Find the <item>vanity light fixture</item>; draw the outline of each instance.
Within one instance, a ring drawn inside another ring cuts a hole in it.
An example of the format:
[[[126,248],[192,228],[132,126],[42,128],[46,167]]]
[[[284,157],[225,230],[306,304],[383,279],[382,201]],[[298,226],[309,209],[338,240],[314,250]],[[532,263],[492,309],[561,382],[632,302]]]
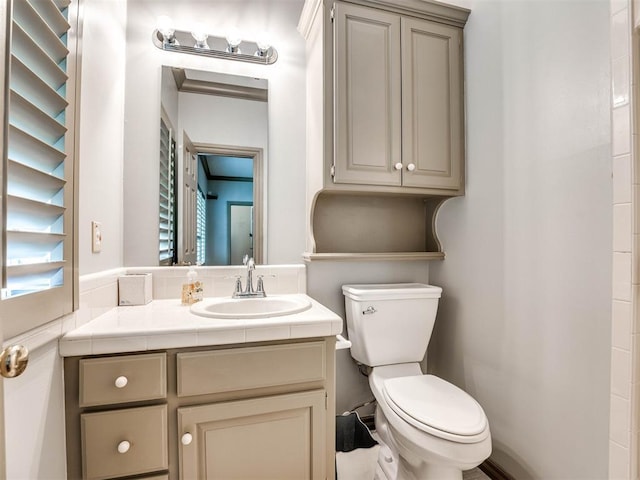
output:
[[[161,15],[158,19],[156,28],[152,35],[152,42],[159,49],[172,52],[183,53],[268,65],[275,63],[278,57],[278,53],[269,40],[267,34],[261,34],[257,41],[251,41],[243,40],[237,29],[230,30],[224,37],[208,34],[204,26],[196,23],[191,31],[181,30],[176,29],[170,17]]]

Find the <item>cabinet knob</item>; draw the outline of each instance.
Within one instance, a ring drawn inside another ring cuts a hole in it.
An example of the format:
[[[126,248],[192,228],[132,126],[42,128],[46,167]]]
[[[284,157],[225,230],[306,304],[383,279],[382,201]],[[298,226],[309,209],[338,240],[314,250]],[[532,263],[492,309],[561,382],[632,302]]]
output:
[[[189,433],[185,433],[181,438],[181,443],[186,446],[191,444],[193,440],[193,438],[191,434]]]
[[[411,163],[407,165],[407,170],[411,172],[413,172],[416,168],[415,164]]]
[[[394,166],[395,170],[401,170],[403,167],[402,163],[400,162],[396,162]]]
[[[120,376],[116,378],[115,382],[115,386],[118,388],[123,388],[128,384],[128,380],[126,376]]]
[[[129,451],[131,444],[130,446],[130,442],[126,441],[123,441],[118,444],[117,449],[119,453],[123,454]]]

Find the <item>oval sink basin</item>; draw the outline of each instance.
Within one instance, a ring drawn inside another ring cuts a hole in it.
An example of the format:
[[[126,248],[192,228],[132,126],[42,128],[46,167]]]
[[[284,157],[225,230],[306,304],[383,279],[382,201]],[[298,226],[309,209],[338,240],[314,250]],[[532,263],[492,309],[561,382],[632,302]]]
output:
[[[196,303],[191,306],[191,312],[197,315],[205,317],[225,319],[251,319],[291,315],[307,310],[311,307],[311,301],[302,297],[292,297],[273,296],[261,298],[219,298],[209,299]]]

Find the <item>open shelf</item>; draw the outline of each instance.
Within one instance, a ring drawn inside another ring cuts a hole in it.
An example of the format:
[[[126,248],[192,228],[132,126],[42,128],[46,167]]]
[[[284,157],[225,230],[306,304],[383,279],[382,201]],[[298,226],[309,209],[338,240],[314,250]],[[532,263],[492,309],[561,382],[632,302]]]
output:
[[[442,260],[444,256],[434,229],[435,216],[439,207],[446,198],[441,197],[401,196],[321,192],[315,200],[312,212],[312,240],[313,250],[304,254],[304,261],[395,261]]]

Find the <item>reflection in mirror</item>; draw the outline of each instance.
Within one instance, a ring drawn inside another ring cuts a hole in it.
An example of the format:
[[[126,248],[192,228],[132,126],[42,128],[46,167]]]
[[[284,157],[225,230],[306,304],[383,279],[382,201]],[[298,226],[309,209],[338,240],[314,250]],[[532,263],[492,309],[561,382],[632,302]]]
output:
[[[162,67],[161,102],[159,257],[161,265],[182,264],[227,265],[241,264],[245,254],[255,259],[257,263],[264,263],[264,228],[265,168],[267,152],[267,80],[218,73],[166,67]]]

